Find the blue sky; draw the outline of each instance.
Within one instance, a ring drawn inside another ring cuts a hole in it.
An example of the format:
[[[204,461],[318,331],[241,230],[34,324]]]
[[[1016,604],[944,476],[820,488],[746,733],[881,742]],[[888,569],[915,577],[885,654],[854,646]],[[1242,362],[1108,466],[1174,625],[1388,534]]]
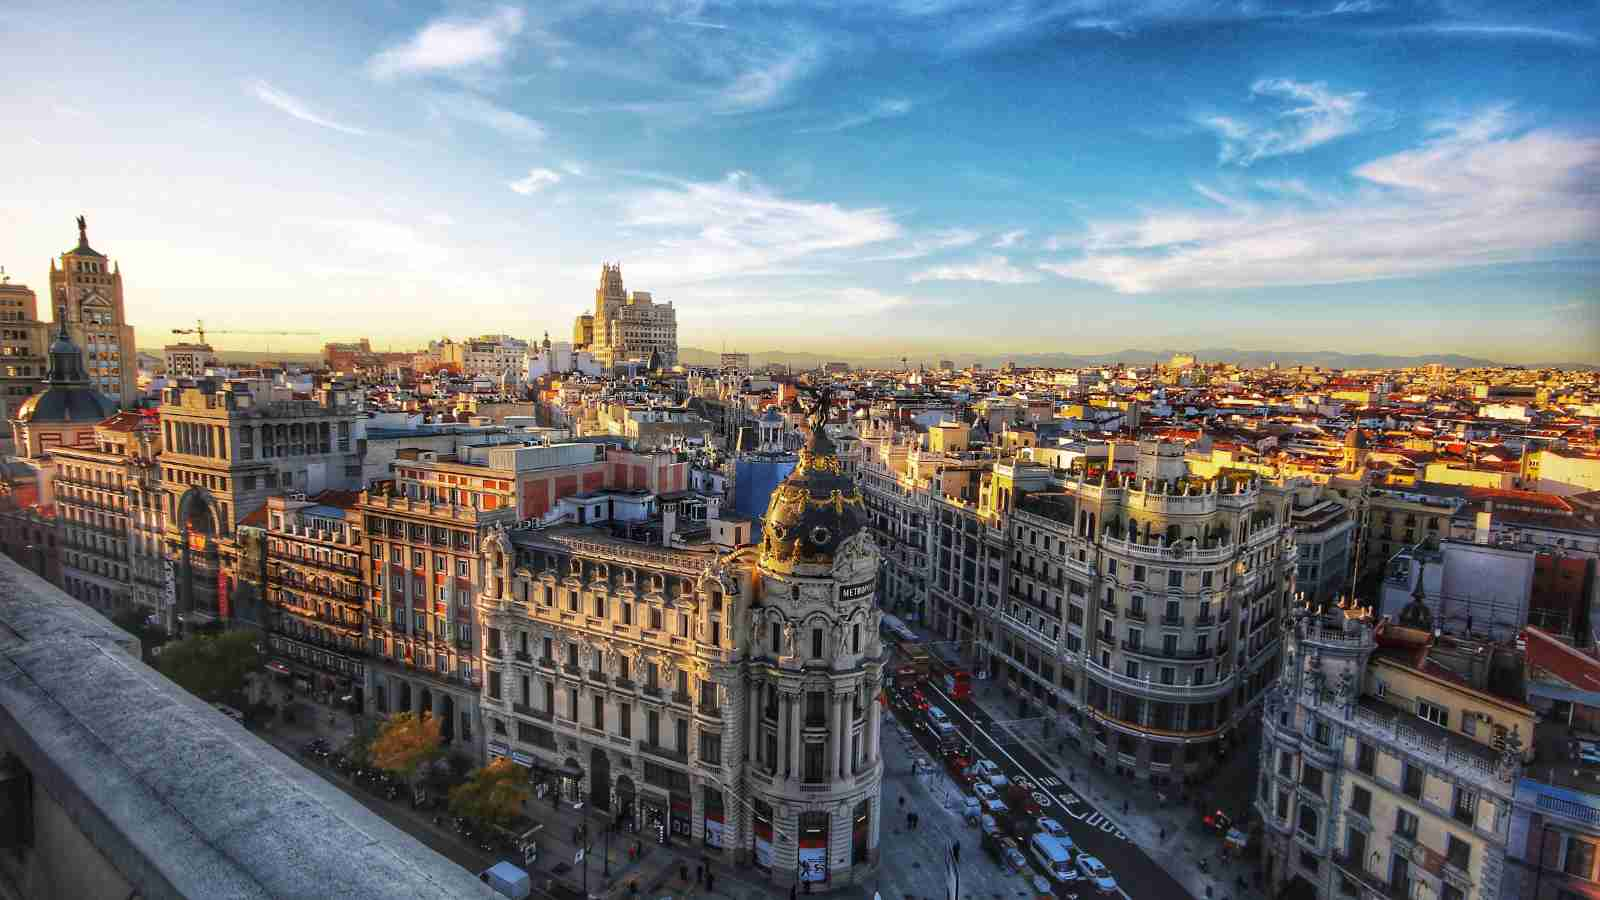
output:
[[[1592,4],[1318,2],[1313,4],[1032,2],[556,2],[533,4],[207,4],[13,5],[0,15],[8,89],[0,93],[0,262],[16,280],[43,287],[49,258],[73,243],[72,216],[87,213],[95,246],[120,260],[141,345],[199,316],[214,328],[308,330],[403,347],[445,332],[570,336],[571,318],[588,307],[601,260],[621,260],[628,286],[675,302],[683,345],[917,355],[1176,347],[1466,353],[1513,362],[1600,360],[1600,14]],[[221,347],[309,349],[310,338],[218,338]]]

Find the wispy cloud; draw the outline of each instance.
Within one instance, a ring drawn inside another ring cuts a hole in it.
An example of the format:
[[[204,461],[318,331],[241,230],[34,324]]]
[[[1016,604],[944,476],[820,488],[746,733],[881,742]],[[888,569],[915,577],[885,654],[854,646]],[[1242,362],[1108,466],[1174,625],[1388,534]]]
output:
[[[537,141],[546,137],[546,130],[542,123],[515,111],[507,109],[475,94],[463,93],[433,94],[427,100],[428,109],[432,114],[487,128],[509,137],[527,141]]]
[[[533,194],[560,182],[562,178],[561,174],[548,168],[533,168],[525,177],[509,183],[510,190],[525,196]]]
[[[1028,233],[1026,229],[1017,229],[1005,232],[998,236],[992,244],[992,247],[998,249],[1010,248],[1014,246]]]
[[[981,237],[980,233],[972,230],[960,228],[953,228],[936,231],[916,238],[896,250],[868,257],[866,261],[874,262],[904,260],[918,258],[947,250],[969,246],[977,242]]]
[[[1006,284],[1036,283],[1041,277],[1035,273],[1018,268],[1005,258],[998,255],[992,255],[987,257],[967,263],[937,266],[915,273],[910,277],[913,283],[932,281],[970,281]]]
[[[1454,23],[1433,23],[1429,24],[1402,26],[1386,30],[1392,33],[1403,34],[1433,34],[1449,36],[1453,35],[1473,38],[1553,42],[1588,47],[1596,46],[1596,36],[1552,28],[1510,24]]]
[[[448,18],[431,21],[403,44],[379,52],[368,62],[368,70],[376,78],[385,79],[406,75],[458,71],[480,67],[498,66],[509,53],[514,38],[523,31],[525,20],[523,10],[503,5],[485,17],[473,19]]]
[[[364,136],[370,134],[366,130],[339,122],[318,113],[300,99],[278,89],[266,81],[257,80],[248,85],[250,92],[262,102],[296,119],[347,134],[359,136]]]
[[[1263,158],[1300,153],[1358,131],[1370,115],[1364,92],[1335,93],[1323,82],[1300,82],[1283,78],[1257,80],[1251,87],[1252,97],[1280,101],[1288,105],[1268,121],[1223,114],[1205,115],[1197,120],[1199,124],[1215,132],[1220,140],[1219,162],[1247,166]]]
[[[902,117],[912,111],[915,106],[914,102],[905,98],[892,98],[878,101],[867,109],[844,117],[824,125],[801,129],[800,133],[827,133],[843,131],[878,121]]]
[[[877,208],[850,209],[837,204],[786,199],[771,192],[743,172],[734,172],[718,182],[670,182],[668,187],[649,189],[625,198],[621,224],[650,239],[642,257],[630,266],[658,283],[683,283],[757,271],[769,271],[814,254],[858,248],[899,237],[901,228],[887,211]]]
[[[771,106],[783,98],[792,84],[811,73],[820,59],[820,47],[814,43],[804,45],[770,62],[742,71],[714,95],[715,111],[726,114],[746,112]]]
[[[1156,212],[1131,221],[1091,223],[1080,258],[1042,263],[1040,268],[1062,276],[1102,284],[1122,293],[1191,289],[1227,289],[1359,281],[1416,275],[1459,267],[1532,260],[1564,246],[1600,240],[1600,195],[1584,187],[1600,180],[1600,139],[1548,130],[1517,132],[1509,110],[1498,106],[1437,128],[1435,137],[1414,149],[1379,158],[1353,170],[1368,188],[1333,206],[1302,203],[1289,198],[1275,205],[1247,206],[1206,213],[1183,211]]]

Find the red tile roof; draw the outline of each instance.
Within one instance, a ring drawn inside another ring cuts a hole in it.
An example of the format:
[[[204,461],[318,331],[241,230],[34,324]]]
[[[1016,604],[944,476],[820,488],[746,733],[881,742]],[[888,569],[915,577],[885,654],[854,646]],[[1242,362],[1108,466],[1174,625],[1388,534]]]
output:
[[[1526,658],[1529,665],[1537,667],[1576,689],[1600,692],[1600,660],[1571,647],[1538,628],[1528,625],[1523,630],[1522,635],[1526,643]]]

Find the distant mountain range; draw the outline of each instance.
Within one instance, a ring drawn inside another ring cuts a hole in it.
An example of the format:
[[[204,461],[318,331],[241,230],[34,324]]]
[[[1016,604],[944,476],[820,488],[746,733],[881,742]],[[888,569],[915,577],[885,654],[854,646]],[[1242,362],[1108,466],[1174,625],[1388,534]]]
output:
[[[1263,367],[1274,362],[1281,366],[1306,365],[1340,369],[1386,369],[1438,364],[1456,368],[1489,367],[1503,365],[1492,360],[1455,354],[1434,354],[1411,356],[1367,353],[1349,354],[1332,351],[1264,351],[1210,348],[1190,351],[1129,349],[1105,354],[1025,353],[1006,355],[960,353],[906,356],[911,366],[923,363],[932,368],[941,359],[949,359],[962,368],[977,362],[987,367],[996,367],[1010,361],[1021,367],[1073,368],[1116,363],[1146,365],[1168,362],[1177,352],[1191,353],[1202,363],[1225,362],[1247,367]],[[900,357],[833,355],[772,350],[750,353],[753,367],[780,363],[800,370],[817,368],[827,362],[846,362],[856,367],[877,368],[899,367]],[[717,365],[721,359],[718,353],[697,348],[680,348],[680,362],[689,365]],[[1595,370],[1600,366],[1576,363],[1543,363],[1523,367]]]
[[[1262,367],[1274,362],[1282,366],[1307,365],[1333,369],[1382,369],[1411,367],[1436,363],[1455,368],[1482,367],[1504,365],[1487,359],[1454,354],[1436,354],[1412,356],[1380,354],[1347,354],[1333,351],[1285,352],[1213,348],[1191,351],[1201,363],[1225,362],[1247,367]],[[1179,351],[1129,349],[1106,354],[1022,353],[1007,355],[961,353],[907,356],[910,365],[936,366],[940,359],[949,359],[964,368],[976,362],[995,368],[1009,361],[1023,367],[1074,368],[1117,363],[1136,365],[1166,363]],[[786,365],[798,371],[818,368],[828,362],[846,362],[857,368],[896,368],[902,363],[899,356],[826,355],[814,353],[770,350],[750,353],[753,366]],[[263,360],[314,365],[320,361],[320,353],[222,351],[216,354],[224,364],[251,365]],[[714,366],[720,362],[720,353],[693,347],[682,347],[679,356],[683,365]],[[1553,368],[1588,371],[1597,370],[1600,366],[1578,363],[1543,363],[1523,368]],[[141,348],[140,352],[160,357],[160,348]]]

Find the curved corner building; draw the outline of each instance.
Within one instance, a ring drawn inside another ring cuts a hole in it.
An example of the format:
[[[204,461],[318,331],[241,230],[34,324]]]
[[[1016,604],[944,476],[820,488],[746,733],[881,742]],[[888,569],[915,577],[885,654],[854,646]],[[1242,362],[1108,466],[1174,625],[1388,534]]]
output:
[[[485,624],[483,707],[487,755],[508,757],[568,798],[583,800],[645,839],[694,847],[759,871],[777,887],[805,880],[817,892],[859,883],[873,875],[878,860],[882,659],[876,591],[878,553],[867,531],[861,497],[817,419],[796,467],[773,493],[759,542],[720,552],[641,544],[583,525],[493,532],[483,544],[486,577],[479,603]]]

